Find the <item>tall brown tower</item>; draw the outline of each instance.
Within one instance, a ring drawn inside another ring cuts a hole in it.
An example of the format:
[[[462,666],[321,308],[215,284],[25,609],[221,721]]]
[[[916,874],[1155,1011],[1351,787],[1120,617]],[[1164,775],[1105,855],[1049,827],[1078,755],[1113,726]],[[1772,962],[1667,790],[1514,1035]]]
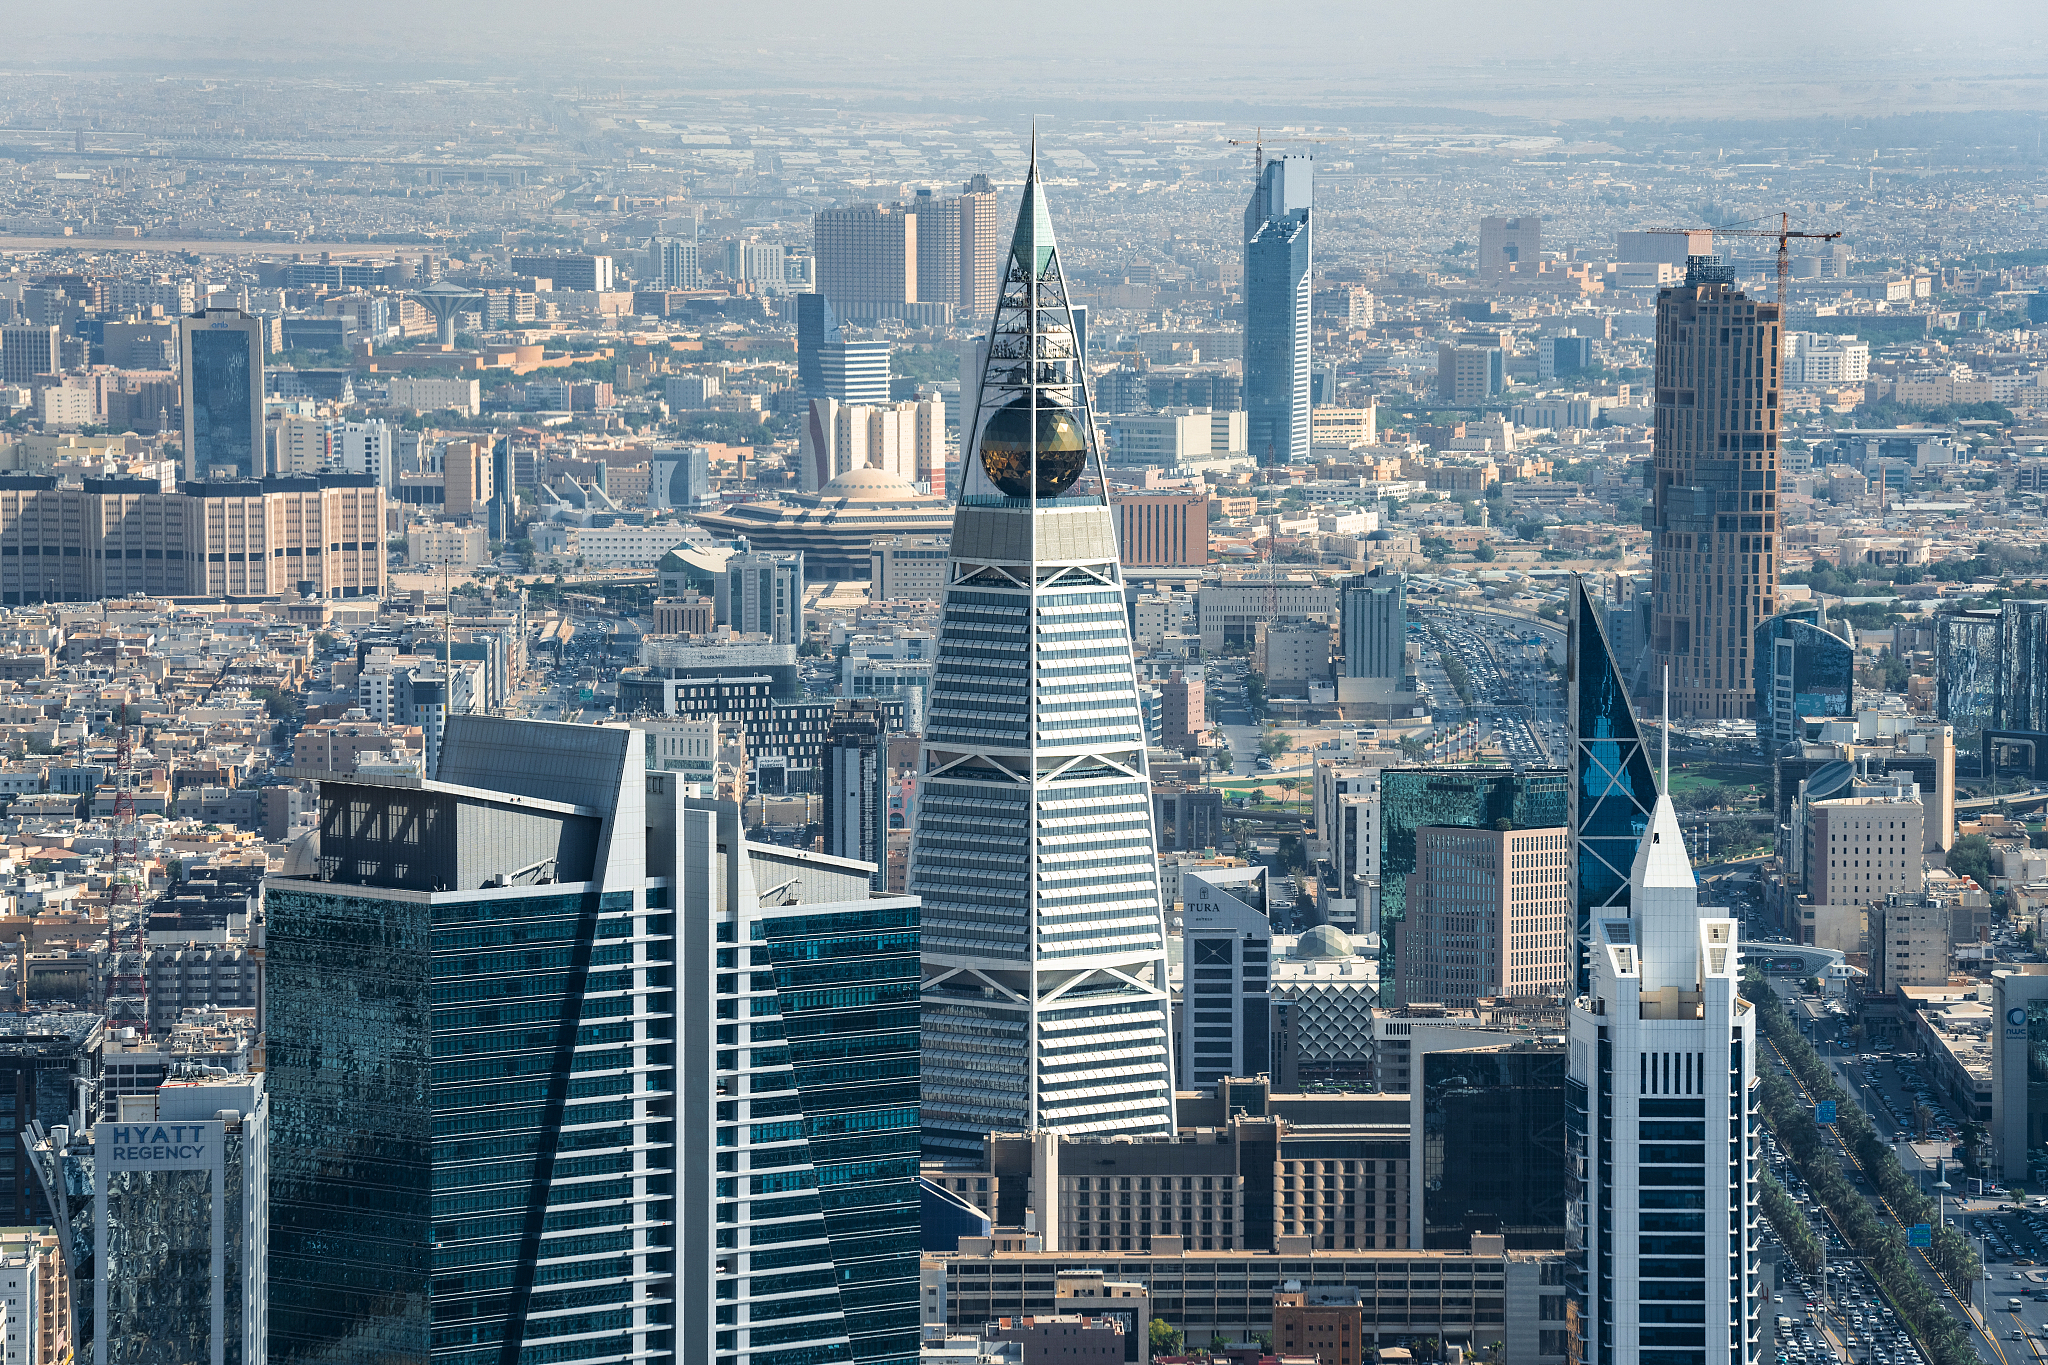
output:
[[[1671,712],[1681,719],[1745,719],[1754,714],[1755,688],[1751,643],[1756,623],[1776,611],[1781,326],[1779,306],[1755,302],[1733,287],[1732,269],[1713,256],[1692,256],[1684,286],[1661,290],[1656,313],[1654,491],[1648,526],[1653,532],[1654,647],[1658,664],[1670,666]]]

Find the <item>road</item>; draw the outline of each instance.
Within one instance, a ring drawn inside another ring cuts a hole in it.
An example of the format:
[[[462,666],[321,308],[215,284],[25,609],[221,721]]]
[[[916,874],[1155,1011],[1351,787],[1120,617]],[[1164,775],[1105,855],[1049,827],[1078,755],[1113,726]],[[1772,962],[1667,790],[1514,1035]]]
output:
[[[1542,661],[1545,653],[1563,656],[1562,628],[1543,622],[1502,613],[1420,604],[1415,611],[1423,626],[1422,684],[1430,696],[1432,714],[1445,721],[1477,719],[1485,728],[1482,738],[1496,743],[1509,763],[1517,768],[1560,764],[1566,743],[1562,677],[1549,674]],[[1473,705],[1462,704],[1442,664],[1446,647],[1465,665]],[[1547,651],[1527,643],[1533,636],[1545,640]]]

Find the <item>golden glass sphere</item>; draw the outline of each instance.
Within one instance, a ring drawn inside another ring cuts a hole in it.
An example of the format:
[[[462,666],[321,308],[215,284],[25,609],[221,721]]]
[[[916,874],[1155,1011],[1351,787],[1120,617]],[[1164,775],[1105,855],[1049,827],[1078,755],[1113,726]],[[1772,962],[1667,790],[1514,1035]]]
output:
[[[1018,398],[997,411],[982,429],[979,458],[988,477],[1006,495],[1019,498],[1032,497],[1032,403],[1028,396]],[[1036,416],[1037,473],[1036,499],[1056,498],[1070,487],[1083,471],[1087,450],[1086,436],[1076,415],[1066,407],[1048,406],[1042,398]]]

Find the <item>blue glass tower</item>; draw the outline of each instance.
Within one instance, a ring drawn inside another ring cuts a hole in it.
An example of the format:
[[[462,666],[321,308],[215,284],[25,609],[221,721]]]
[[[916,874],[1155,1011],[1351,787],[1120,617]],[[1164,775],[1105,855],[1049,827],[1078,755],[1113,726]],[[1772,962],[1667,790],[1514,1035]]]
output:
[[[1243,391],[1249,450],[1261,464],[1284,464],[1308,459],[1311,447],[1310,281],[1312,261],[1313,160],[1306,155],[1280,156],[1264,163],[1244,216],[1243,280],[1245,315]]]
[[[239,479],[260,479],[267,473],[263,411],[265,345],[262,320],[235,309],[207,309],[179,321],[183,362],[182,389],[186,478],[203,481],[217,474]]]
[[[978,1157],[989,1131],[1059,1130],[1096,1134],[1153,1134],[1171,1131],[1170,1009],[1145,729],[1127,623],[1117,536],[1053,227],[1033,160],[1006,263],[969,439],[974,442],[953,530],[927,722],[908,887],[923,903],[923,1133],[927,1151]]]
[[[1827,630],[1815,608],[1798,612],[1784,612],[1765,619],[1756,627],[1753,654],[1756,676],[1758,735],[1768,754],[1773,755],[1800,738],[1802,716],[1843,716],[1853,713],[1854,645]]]
[[[1629,871],[1656,804],[1658,793],[1649,755],[1604,628],[1604,611],[1593,599],[1581,578],[1574,578],[1569,603],[1567,659],[1568,743],[1571,765],[1569,825],[1575,874],[1575,938],[1590,946],[1593,920],[1627,916],[1630,893]],[[1588,979],[1582,954],[1577,975],[1579,989],[1585,989]]]

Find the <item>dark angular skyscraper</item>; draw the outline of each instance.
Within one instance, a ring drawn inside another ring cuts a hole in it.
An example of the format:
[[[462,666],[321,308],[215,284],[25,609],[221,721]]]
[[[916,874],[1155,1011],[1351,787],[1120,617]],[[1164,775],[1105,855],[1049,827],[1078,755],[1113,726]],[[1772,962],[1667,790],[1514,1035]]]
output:
[[[1853,713],[1855,651],[1853,645],[1828,630],[1814,607],[1802,611],[1779,613],[1760,623],[1755,632],[1754,653],[1756,676],[1758,738],[1767,755],[1773,756],[1803,736],[1802,716],[1843,716]]]
[[[1312,255],[1313,160],[1305,155],[1277,157],[1265,163],[1244,214],[1243,281],[1245,316],[1243,389],[1249,451],[1261,464],[1276,465],[1307,459],[1311,448],[1310,282]]]
[[[261,479],[267,474],[263,415],[264,357],[263,321],[236,309],[207,309],[180,320],[186,478],[200,481],[219,474],[238,479]]]
[[[1575,874],[1575,941],[1582,945],[1576,979],[1581,991],[1587,983],[1583,946],[1590,946],[1592,920],[1627,915],[1630,895],[1629,870],[1655,807],[1657,792],[1651,761],[1603,625],[1604,612],[1588,592],[1583,579],[1575,578],[1568,602],[1567,693],[1571,774],[1569,825]]]

